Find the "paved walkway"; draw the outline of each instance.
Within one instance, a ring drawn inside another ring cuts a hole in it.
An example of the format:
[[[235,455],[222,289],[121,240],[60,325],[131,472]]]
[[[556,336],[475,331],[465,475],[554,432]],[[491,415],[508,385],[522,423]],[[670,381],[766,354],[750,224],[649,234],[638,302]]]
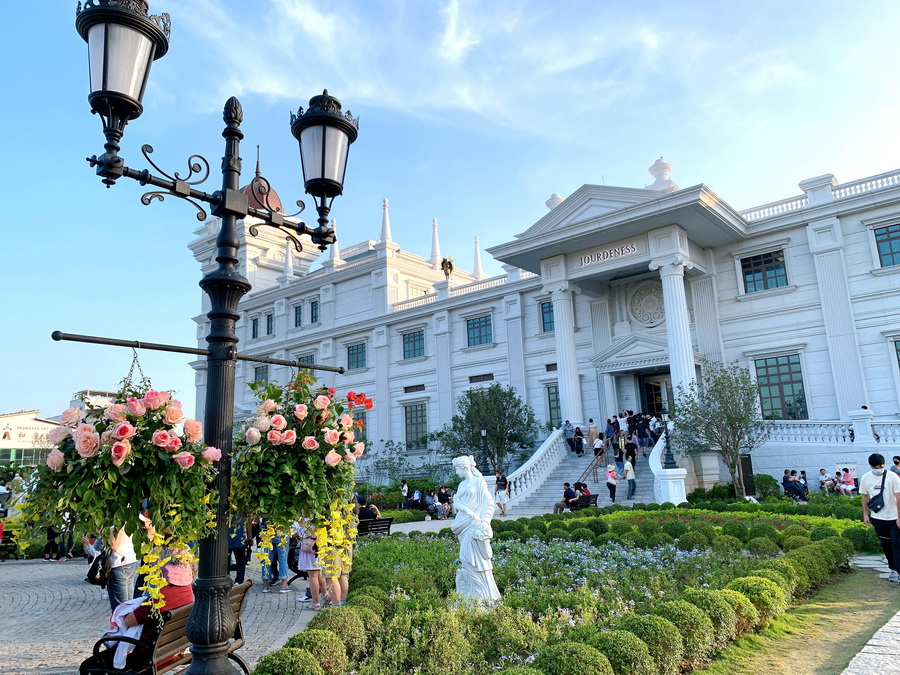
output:
[[[895,675],[900,674],[900,611],[878,631],[874,635],[843,672],[842,675]],[[881,577],[886,579],[890,574],[890,570],[887,566],[884,557],[880,555],[856,556],[852,561],[853,565],[859,567],[873,569],[879,572]],[[900,593],[900,584],[895,584],[898,588]]]

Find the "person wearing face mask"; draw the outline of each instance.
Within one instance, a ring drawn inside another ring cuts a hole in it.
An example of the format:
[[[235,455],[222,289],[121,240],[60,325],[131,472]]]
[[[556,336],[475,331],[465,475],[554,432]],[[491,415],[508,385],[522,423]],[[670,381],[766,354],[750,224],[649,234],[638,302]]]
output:
[[[885,469],[885,458],[880,453],[873,453],[868,460],[871,470],[860,479],[859,493],[862,497],[863,521],[867,526],[873,526],[880,542],[891,572],[888,580],[892,582],[900,582],[900,476]]]

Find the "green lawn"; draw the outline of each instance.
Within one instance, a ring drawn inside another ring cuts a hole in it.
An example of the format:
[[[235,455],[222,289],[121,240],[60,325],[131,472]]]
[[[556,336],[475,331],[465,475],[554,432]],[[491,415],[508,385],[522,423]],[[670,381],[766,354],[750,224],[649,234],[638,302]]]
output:
[[[759,673],[770,675],[839,675],[875,632],[900,610],[900,595],[897,584],[887,582],[871,570],[854,570],[839,582],[828,587],[805,603],[774,620],[765,629],[736,641],[722,652],[711,666],[701,671],[694,671],[699,675],[755,675]]]

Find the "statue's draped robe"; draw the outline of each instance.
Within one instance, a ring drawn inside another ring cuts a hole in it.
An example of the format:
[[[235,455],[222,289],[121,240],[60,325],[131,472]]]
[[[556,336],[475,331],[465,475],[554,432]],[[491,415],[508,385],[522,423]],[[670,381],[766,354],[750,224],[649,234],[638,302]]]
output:
[[[459,508],[451,528],[459,539],[461,568],[457,571],[456,582],[457,592],[466,597],[493,602],[500,600],[500,594],[494,581],[493,572],[491,539],[493,535],[490,524],[494,512],[495,504],[483,478],[479,476],[471,476],[461,483],[453,501],[456,507],[465,506],[482,518],[479,526],[471,515]]]

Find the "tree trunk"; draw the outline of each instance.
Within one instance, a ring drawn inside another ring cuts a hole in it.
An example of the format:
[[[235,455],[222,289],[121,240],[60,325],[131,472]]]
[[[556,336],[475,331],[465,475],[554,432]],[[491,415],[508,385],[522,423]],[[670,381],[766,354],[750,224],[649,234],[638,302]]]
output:
[[[743,478],[740,456],[739,455],[735,465],[736,469],[733,475],[736,475],[735,488],[736,496],[746,501],[746,493]]]

